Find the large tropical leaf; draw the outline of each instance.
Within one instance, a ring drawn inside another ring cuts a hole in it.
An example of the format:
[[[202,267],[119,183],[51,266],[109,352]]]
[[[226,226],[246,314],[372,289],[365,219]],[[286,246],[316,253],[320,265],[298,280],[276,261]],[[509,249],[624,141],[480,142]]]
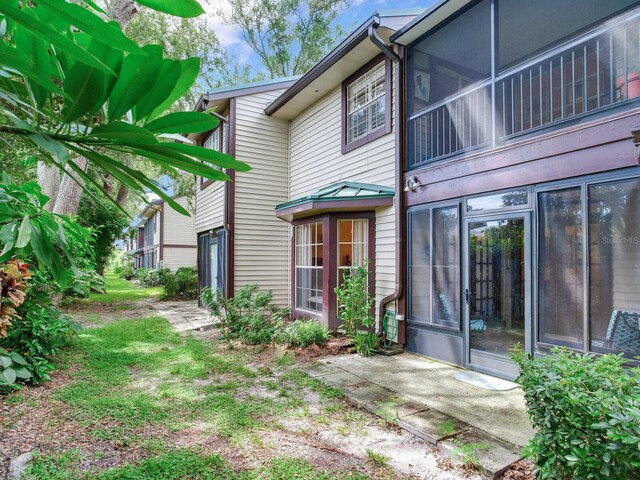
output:
[[[219,119],[212,115],[200,112],[176,112],[161,117],[149,123],[145,124],[146,129],[154,133],[170,133],[183,134],[205,132],[217,128],[220,122]]]
[[[51,71],[50,58],[44,41],[34,35],[27,29],[21,26],[17,26],[14,37],[17,48],[31,60],[33,64],[33,70],[36,71],[47,84],[51,76]],[[36,101],[36,105],[41,108],[47,100],[49,95],[48,89],[40,85],[41,81],[35,80],[30,85]]]
[[[92,129],[90,136],[110,140],[117,143],[121,142],[128,145],[133,144],[157,144],[158,141],[154,135],[144,128],[124,122],[111,122],[113,123],[98,126]]]
[[[181,61],[181,74],[172,91],[168,97],[157,107],[153,111],[148,117],[148,121],[162,114],[189,90],[196,80],[199,73],[200,65],[200,59],[196,57],[192,57]]]
[[[188,18],[196,17],[204,13],[202,6],[195,0],[137,0],[140,4],[151,8],[155,10],[179,17]]]
[[[4,43],[0,42],[0,66],[1,66],[16,72],[31,81],[41,86],[50,92],[59,94],[65,96],[63,92],[56,84],[52,82],[50,78],[35,68],[33,62],[28,58],[18,49],[10,47]]]
[[[65,103],[62,113],[64,122],[69,123],[78,119],[93,109],[104,97],[104,93],[106,89],[106,79],[107,75],[101,70],[81,62],[76,62],[71,68],[66,76],[64,83],[64,90],[69,96]]]
[[[95,67],[102,69],[107,73],[113,73],[106,65],[75,43],[35,17],[18,8],[15,7],[7,2],[2,1],[0,4],[0,13],[4,15],[9,16],[16,22],[22,25],[28,29],[34,34],[46,42],[50,43],[53,47],[58,48],[77,59]]]
[[[98,38],[108,39],[109,43],[112,47],[120,50],[142,54],[142,49],[132,40],[125,35],[117,23],[113,22],[108,23],[87,9],[79,5],[59,0],[34,0],[40,5],[54,15],[76,28]]]
[[[204,161],[223,168],[227,168],[242,172],[251,170],[251,167],[246,163],[238,161],[231,156],[215,150],[181,143],[167,143],[169,142],[160,144],[165,147],[172,150],[176,150]]]
[[[148,45],[143,48],[147,56],[137,55],[129,55],[124,59],[121,71],[117,81],[110,96],[108,110],[110,120],[116,120],[123,116],[129,110],[148,92],[149,86],[154,84],[160,72],[162,65],[162,48],[157,45]]]
[[[170,95],[181,75],[181,65],[180,60],[164,59],[162,63],[162,67],[158,76],[153,85],[149,89],[147,94],[143,96],[135,106],[133,110],[133,117],[134,121],[140,120],[151,114],[154,109],[160,104]]]
[[[118,79],[122,65],[124,56],[122,52],[113,48],[101,41],[93,38],[89,44],[88,48],[89,52],[96,56],[114,71],[116,75],[106,75],[105,80],[104,89],[101,96],[91,108],[89,113],[92,114],[98,111],[104,104],[111,93]]]

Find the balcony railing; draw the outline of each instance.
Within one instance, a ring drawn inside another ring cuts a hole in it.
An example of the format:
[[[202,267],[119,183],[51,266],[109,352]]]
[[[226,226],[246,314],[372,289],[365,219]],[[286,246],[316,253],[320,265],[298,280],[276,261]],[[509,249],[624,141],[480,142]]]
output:
[[[429,107],[409,118],[409,168],[468,150],[499,145],[518,135],[549,127],[579,116],[584,116],[640,96],[640,15],[636,14],[622,22],[604,26],[597,31],[544,54],[521,66],[496,76],[495,81],[488,80]]]

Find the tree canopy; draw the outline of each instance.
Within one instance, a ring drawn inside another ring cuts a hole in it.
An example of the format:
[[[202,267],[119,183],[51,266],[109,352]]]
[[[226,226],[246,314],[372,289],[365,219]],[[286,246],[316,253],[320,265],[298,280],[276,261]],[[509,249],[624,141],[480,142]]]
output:
[[[345,33],[340,25],[334,25],[334,21],[341,10],[349,3],[345,0],[262,0],[257,2],[252,0],[229,0],[231,11],[227,12],[221,9],[219,12],[226,22],[239,28],[245,41],[258,56],[272,78],[293,76],[305,73],[330,50]]]

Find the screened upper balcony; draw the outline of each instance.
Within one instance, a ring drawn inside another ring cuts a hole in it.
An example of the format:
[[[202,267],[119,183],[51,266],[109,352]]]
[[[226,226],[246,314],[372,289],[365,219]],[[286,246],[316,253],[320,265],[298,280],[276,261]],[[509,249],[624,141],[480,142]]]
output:
[[[640,96],[640,2],[625,0],[481,0],[437,30],[429,33],[408,48],[408,167],[412,168],[466,151],[497,146],[520,136],[565,125],[570,122],[610,109],[636,106]]]

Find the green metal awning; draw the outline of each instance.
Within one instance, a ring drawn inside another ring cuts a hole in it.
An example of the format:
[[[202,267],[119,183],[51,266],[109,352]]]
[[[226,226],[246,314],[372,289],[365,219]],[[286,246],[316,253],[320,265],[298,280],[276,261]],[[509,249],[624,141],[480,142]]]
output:
[[[276,206],[275,210],[278,217],[288,221],[299,218],[327,212],[350,211],[360,211],[373,210],[378,207],[389,206],[393,205],[393,198],[395,194],[394,188],[380,185],[343,181],[322,188],[318,192],[294,199]]]

